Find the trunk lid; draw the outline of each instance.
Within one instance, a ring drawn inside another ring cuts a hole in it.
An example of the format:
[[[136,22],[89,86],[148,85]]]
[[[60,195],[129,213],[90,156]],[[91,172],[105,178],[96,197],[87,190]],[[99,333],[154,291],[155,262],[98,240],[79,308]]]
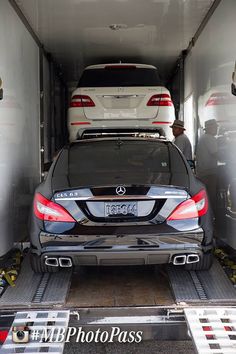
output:
[[[100,87],[98,88],[79,88],[77,94],[86,95],[91,98],[95,105],[94,107],[83,107],[84,113],[87,119],[97,120],[112,119],[153,119],[157,117],[159,109],[159,106],[147,106],[148,100],[154,95],[163,93],[162,87]]]
[[[85,218],[94,222],[110,223],[119,222],[119,223],[126,222],[138,223],[152,220],[155,223],[162,223],[179,204],[190,197],[188,193],[182,188],[171,186],[151,186],[113,185],[111,186],[103,186],[97,187],[81,188],[59,191],[55,193],[53,198],[55,202],[61,205],[79,222],[84,222]]]

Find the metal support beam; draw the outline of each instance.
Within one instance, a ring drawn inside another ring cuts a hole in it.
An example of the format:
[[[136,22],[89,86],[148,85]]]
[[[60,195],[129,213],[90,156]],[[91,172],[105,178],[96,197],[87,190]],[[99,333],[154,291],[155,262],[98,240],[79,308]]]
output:
[[[221,2],[221,0],[215,0],[198,28],[196,32],[190,41],[188,46],[185,51],[185,55],[186,57],[196,43],[199,37],[203,31],[213,14]]]

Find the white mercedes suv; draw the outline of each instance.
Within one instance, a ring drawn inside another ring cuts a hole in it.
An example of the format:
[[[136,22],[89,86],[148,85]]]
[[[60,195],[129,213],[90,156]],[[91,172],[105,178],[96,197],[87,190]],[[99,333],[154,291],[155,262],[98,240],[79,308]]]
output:
[[[162,84],[157,71],[156,67],[149,65],[120,63],[118,64],[104,64],[94,65],[86,67],[80,79],[77,89],[73,91],[68,112],[68,120],[69,140],[74,141],[77,137],[78,130],[82,128],[117,128],[124,127],[128,128],[139,127],[148,127],[156,125],[163,130],[167,138],[172,138],[171,130],[169,126],[175,118],[174,106],[169,91]]]

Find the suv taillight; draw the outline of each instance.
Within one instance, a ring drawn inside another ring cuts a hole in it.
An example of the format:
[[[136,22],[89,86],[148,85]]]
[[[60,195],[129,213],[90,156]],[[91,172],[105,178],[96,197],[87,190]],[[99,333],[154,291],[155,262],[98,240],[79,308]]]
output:
[[[173,106],[173,103],[169,94],[156,94],[151,97],[147,103],[147,106]]]
[[[226,92],[216,92],[212,94],[211,95],[207,101],[205,105],[206,106],[222,105],[226,104],[224,105],[234,104],[235,102],[235,97],[230,94]]]
[[[58,222],[75,222],[75,221],[71,215],[60,205],[50,200],[49,200],[39,193],[36,193],[34,200],[34,212],[35,216],[41,220],[45,221]]]
[[[203,189],[198,193],[191,198],[183,202],[179,205],[176,208],[168,218],[168,220],[179,220],[200,217],[207,213],[208,209],[208,199],[206,191]]]
[[[85,95],[73,95],[70,103],[70,107],[94,107],[95,105],[95,104],[91,98],[89,96]]]

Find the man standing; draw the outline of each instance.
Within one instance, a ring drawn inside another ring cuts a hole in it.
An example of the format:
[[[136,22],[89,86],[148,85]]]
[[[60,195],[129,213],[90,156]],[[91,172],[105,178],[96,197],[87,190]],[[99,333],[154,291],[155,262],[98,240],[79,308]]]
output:
[[[175,138],[174,138],[173,142],[182,152],[185,157],[188,161],[192,161],[192,147],[190,141],[186,135],[184,133],[185,128],[184,127],[184,122],[178,119],[174,121],[174,122],[170,127],[172,128],[172,132]]]
[[[218,127],[217,123],[215,119],[211,119],[205,122],[205,133],[200,138],[197,146],[196,155],[196,174],[199,178],[206,186],[211,205],[214,212],[216,201],[217,174],[217,151],[218,153],[217,145],[217,141],[215,137],[217,133],[217,129]]]

